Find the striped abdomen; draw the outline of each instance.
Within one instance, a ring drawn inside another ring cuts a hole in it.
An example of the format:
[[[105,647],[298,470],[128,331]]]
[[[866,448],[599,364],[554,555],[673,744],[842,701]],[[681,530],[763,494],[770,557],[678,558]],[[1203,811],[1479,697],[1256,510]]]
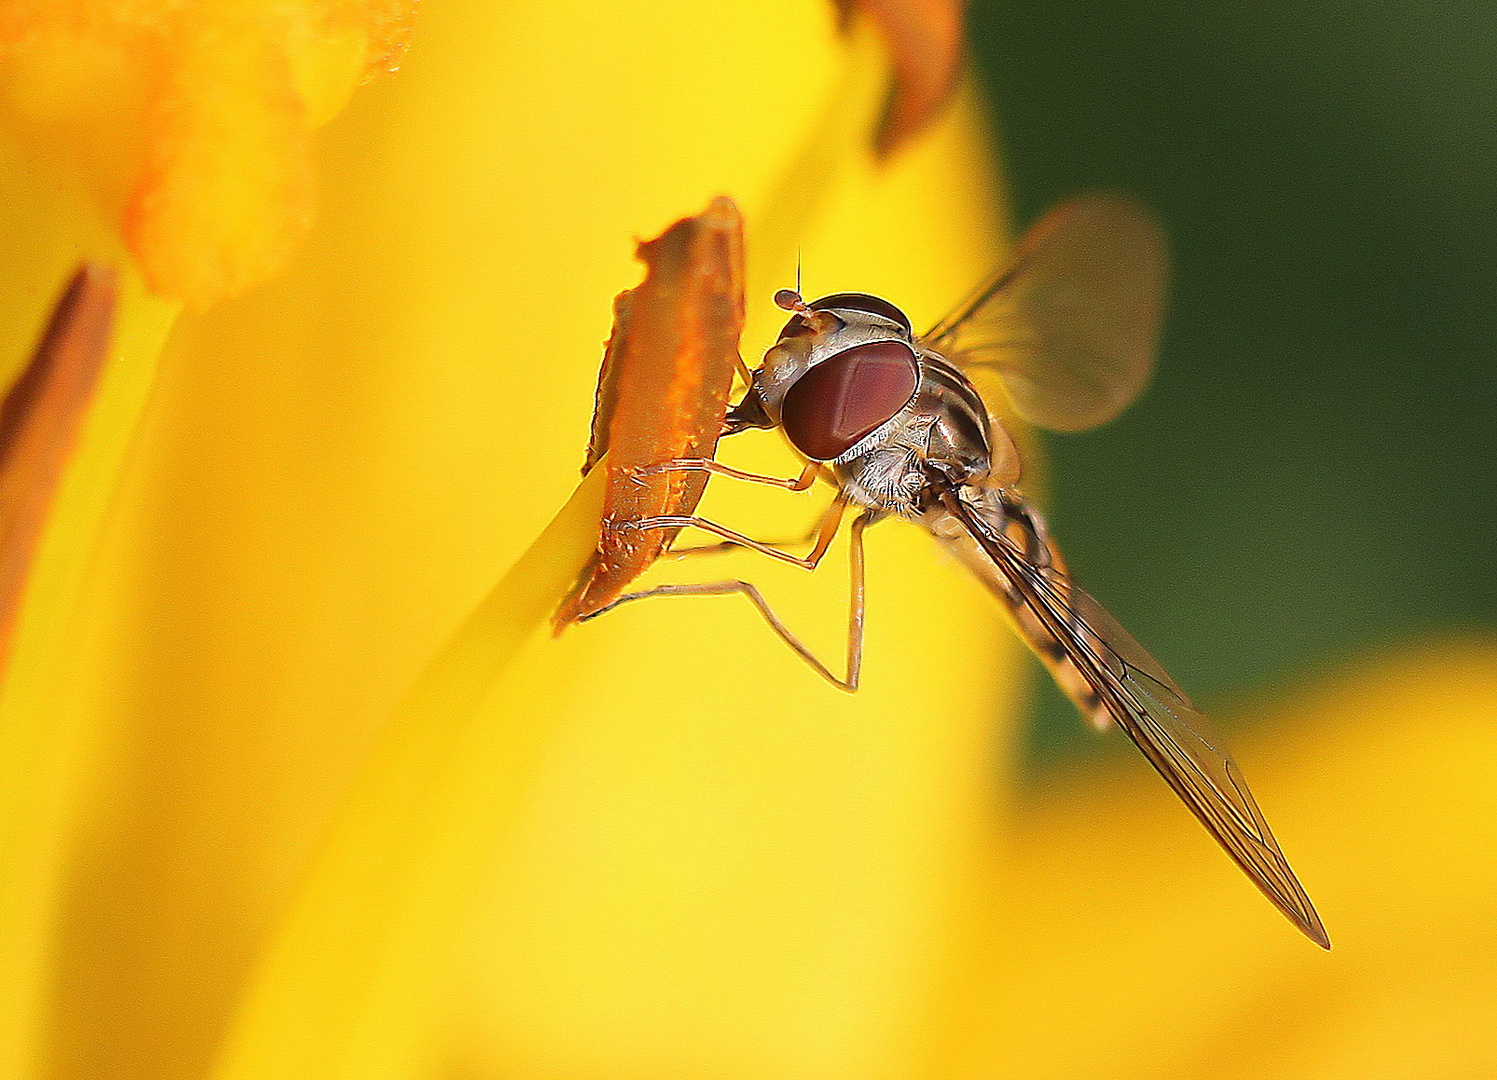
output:
[[[922,521],[937,539],[972,571],[1002,603],[1015,630],[1050,671],[1057,684],[1090,722],[1101,729],[1113,720],[1095,690],[1070,658],[1067,647],[1049,630],[1007,574],[961,522],[944,509],[935,508]],[[1043,576],[1062,600],[1069,594],[1070,584],[1062,557],[1050,538],[1042,517],[1014,492],[987,488],[964,500],[999,538],[1022,556],[1023,561]],[[1074,641],[1089,642],[1095,638],[1079,617],[1074,617],[1071,626]]]

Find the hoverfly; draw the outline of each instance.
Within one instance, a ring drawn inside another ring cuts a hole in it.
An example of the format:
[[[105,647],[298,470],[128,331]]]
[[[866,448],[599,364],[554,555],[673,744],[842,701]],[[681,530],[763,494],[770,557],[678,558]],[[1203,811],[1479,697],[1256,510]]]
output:
[[[777,427],[808,465],[798,479],[785,480],[740,472],[706,458],[663,462],[647,471],[694,470],[804,490],[819,474],[838,490],[804,558],[694,516],[661,516],[634,522],[639,530],[695,527],[810,570],[822,559],[848,506],[860,508],[849,542],[852,579],[846,676],[838,678],[781,623],[753,585],[741,581],[661,586],[624,596],[601,610],[648,596],[744,593],[777,634],[824,677],[844,690],[856,690],[860,672],[863,612],[863,530],[877,521],[894,516],[921,524],[965,563],[1004,605],[1018,631],[1086,717],[1101,725],[1116,723],[1258,888],[1311,940],[1329,949],[1327,932],[1270,831],[1236,764],[1202,715],[1165,671],[1097,602],[1073,583],[1040,515],[1019,491],[1020,453],[968,377],[986,368],[998,373],[1015,414],[1049,431],[1078,431],[1109,421],[1139,396],[1152,366],[1163,302],[1165,263],[1163,239],[1151,216],[1125,198],[1095,195],[1060,205],[1027,232],[1011,261],[929,332],[917,336],[903,311],[875,295],[842,292],[807,303],[795,290],[781,290],[774,299],[791,316],[724,423],[722,434]]]

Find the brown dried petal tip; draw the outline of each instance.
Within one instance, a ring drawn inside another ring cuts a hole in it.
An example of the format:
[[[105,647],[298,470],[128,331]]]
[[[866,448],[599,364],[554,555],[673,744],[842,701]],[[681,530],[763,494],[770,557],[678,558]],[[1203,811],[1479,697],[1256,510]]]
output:
[[[887,157],[925,127],[939,112],[954,91],[961,65],[965,3],[961,0],[836,0],[843,23],[847,24],[855,11],[869,18],[886,44],[893,68],[893,83],[876,136],[874,150],[880,158]]]

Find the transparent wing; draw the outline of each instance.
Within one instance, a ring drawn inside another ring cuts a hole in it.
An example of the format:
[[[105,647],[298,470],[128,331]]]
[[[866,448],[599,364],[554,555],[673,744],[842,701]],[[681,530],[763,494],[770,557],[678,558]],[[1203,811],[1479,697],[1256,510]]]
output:
[[[1329,949],[1329,938],[1308,897],[1290,867],[1254,799],[1239,768],[1206,719],[1162,672],[1155,675],[1147,669],[1158,666],[1094,599],[1071,584],[1068,606],[1058,608],[1058,618],[1073,617],[1083,628],[1078,636],[1094,638],[1093,657],[1106,670],[1111,687],[1095,687],[1118,723],[1166,781],[1266,896],[1317,944]],[[1056,606],[1055,589],[1041,577],[1035,580],[1038,603]]]
[[[1092,195],[1065,202],[1052,209],[1024,235],[1009,265],[985,282],[921,341],[966,370],[989,368],[998,371],[1016,413],[1038,426],[1057,431],[1081,431],[1111,420],[1139,396],[1152,370],[1164,300],[1167,260],[1163,235],[1153,216],[1133,201],[1115,195]]]
[[[1151,764],[1270,901],[1315,943],[1329,949],[1329,938],[1309,898],[1292,871],[1247,786],[1240,769],[1204,717],[1150,655],[1103,607],[1056,569],[1036,566],[1010,541],[999,535],[982,513],[948,489],[942,494],[947,510],[957,517],[998,566],[1013,596],[1033,614]]]

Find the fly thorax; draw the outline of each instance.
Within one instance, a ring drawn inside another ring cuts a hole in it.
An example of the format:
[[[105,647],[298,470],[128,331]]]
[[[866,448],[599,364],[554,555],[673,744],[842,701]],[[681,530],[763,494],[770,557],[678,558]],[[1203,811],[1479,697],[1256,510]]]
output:
[[[926,479],[918,452],[907,446],[889,443],[834,466],[840,487],[858,505],[892,512],[907,518],[916,518],[921,514]]]
[[[938,354],[923,349],[921,357],[921,387],[914,405],[914,414],[928,418],[929,424],[925,453],[932,466],[951,482],[960,485],[971,479],[987,477],[992,464],[993,431],[985,405],[975,389],[962,373]]]

